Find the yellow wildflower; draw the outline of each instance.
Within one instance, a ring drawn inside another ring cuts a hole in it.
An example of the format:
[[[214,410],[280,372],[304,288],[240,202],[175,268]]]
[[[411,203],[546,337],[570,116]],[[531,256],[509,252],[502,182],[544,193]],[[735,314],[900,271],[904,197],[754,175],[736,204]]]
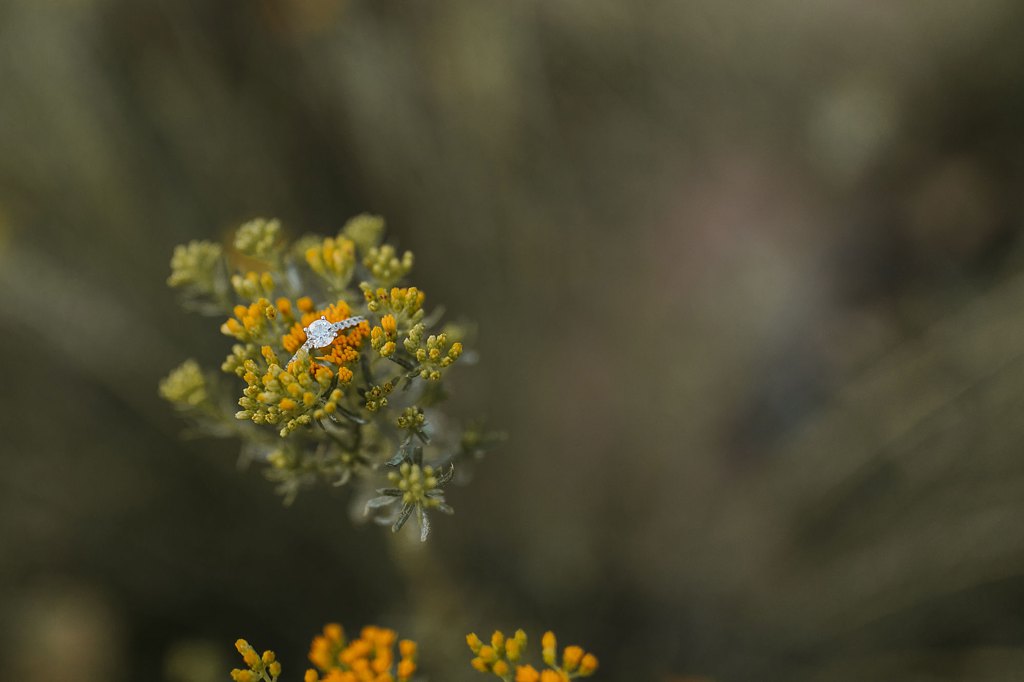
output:
[[[573,645],[565,648],[563,652],[563,660],[562,667],[569,672],[573,672],[577,667],[584,654],[583,648]]]
[[[310,650],[310,659],[324,675],[320,678],[314,669],[306,672],[306,682],[395,682],[396,677],[401,682],[406,682],[417,669],[413,657],[416,651],[415,641],[403,640],[399,647],[402,658],[397,664],[394,650],[397,636],[394,630],[372,626],[363,627],[358,638],[346,643],[340,625],[332,624],[324,627],[324,635],[315,637]]]
[[[398,471],[389,471],[388,478],[402,493],[402,503],[407,504],[415,504],[430,508],[444,507],[444,498],[436,494],[444,480],[439,479],[431,465],[422,466],[408,462],[403,462],[400,466]],[[478,653],[486,658],[484,651],[494,652],[494,647],[484,646]]]
[[[266,298],[260,298],[248,306],[237,305],[233,310],[235,317],[229,319],[222,325],[221,330],[225,335],[233,336],[242,341],[253,341],[259,339],[263,334],[267,326],[267,321],[276,315],[276,311]],[[275,311],[269,314],[268,311]]]
[[[516,670],[515,682],[538,682],[540,678],[540,674],[530,664],[525,666],[518,666]]]
[[[308,248],[305,253],[306,260],[312,270],[326,280],[334,290],[344,289],[349,283],[354,272],[356,260],[355,251],[355,243],[350,239],[340,236],[336,238],[326,238],[319,244]]]
[[[394,388],[394,384],[390,382],[385,382],[384,384],[373,386],[365,393],[364,400],[365,398],[364,407],[371,412],[375,412],[387,406],[389,401],[386,396],[390,394]]]
[[[235,248],[243,254],[257,258],[264,259],[271,255],[279,245],[279,239],[281,226],[278,220],[269,220],[260,218],[249,221],[238,228],[234,242]]]
[[[344,644],[344,636],[342,627],[336,623],[330,623],[323,628],[323,634],[314,638],[308,656],[310,661],[324,672],[336,664],[338,655]]]
[[[463,354],[463,345],[459,342],[454,342],[449,345],[448,337],[446,333],[431,335],[424,340],[425,327],[421,322],[411,328],[407,337],[403,343],[405,348],[415,359],[418,363],[419,374],[421,378],[434,381],[440,380],[443,369],[447,368]]]
[[[416,406],[412,406],[405,409],[396,421],[397,428],[413,431],[420,431],[425,425],[426,420],[422,409]],[[502,645],[497,643],[496,648]]]
[[[542,657],[548,668],[539,671],[531,665],[516,665],[514,678],[515,682],[566,682],[572,678],[591,675],[597,669],[597,659],[591,654],[585,654],[581,647],[573,645],[566,647],[563,652],[562,665],[558,666],[556,660],[557,640],[553,632],[548,631],[542,637]],[[500,631],[496,631],[491,638],[491,646],[485,645],[473,634],[467,635],[467,642],[477,655],[471,662],[474,668],[483,672],[490,672],[508,681],[512,664],[520,659],[526,646],[527,638],[526,633],[520,629],[511,637],[507,637]]]
[[[187,363],[163,380],[159,391],[210,435],[236,435],[263,453],[268,475],[288,502],[303,488],[323,478],[340,486],[352,478],[383,478],[389,467],[405,461],[422,466],[427,462],[475,457],[482,448],[445,450],[466,440],[442,414],[428,433],[419,402],[433,406],[446,398],[446,392],[421,381],[437,381],[462,352],[458,332],[431,334],[435,319],[424,311],[425,293],[414,287],[398,287],[399,279],[410,271],[414,257],[381,244],[383,221],[376,216],[353,217],[337,235],[327,238],[308,236],[287,244],[279,221],[256,219],[238,228],[229,260],[217,244],[198,241],[175,250],[169,284],[182,289],[191,308],[210,314],[227,311],[220,330],[235,340],[220,369],[244,382],[234,417],[275,429],[285,441],[267,448],[266,429],[226,427],[223,395],[195,363]],[[376,517],[398,531],[414,512],[424,538],[429,527],[425,509],[449,510],[438,487],[428,487],[429,476],[421,469],[416,480],[390,501],[408,500],[410,505],[374,506]],[[355,288],[350,280],[365,262],[368,281]],[[359,323],[337,331],[329,324],[347,320]],[[396,389],[403,391],[397,407],[388,403]],[[300,295],[304,291],[321,296],[326,286],[330,300]],[[310,336],[323,347],[306,348],[308,327]],[[374,667],[385,668],[386,655]]]
[[[371,247],[368,251],[363,263],[369,270],[375,279],[384,287],[390,286],[402,279],[412,270],[414,258],[412,252],[405,251],[400,260],[394,247],[389,244]]]
[[[409,659],[402,659],[399,664],[397,670],[397,675],[400,680],[405,680],[412,676],[416,669],[415,663]]]
[[[555,666],[557,642],[554,632],[548,631],[542,636],[542,657],[545,663],[550,666]]]
[[[365,283],[361,285],[369,312],[392,313],[397,321],[412,322],[417,322],[424,316],[422,307],[425,300],[425,293],[414,287],[393,287],[389,290],[381,286],[375,289]]]
[[[598,660],[592,653],[587,653],[582,658],[579,669],[579,675],[584,676],[592,675],[598,667]]]
[[[183,288],[195,294],[210,295],[216,294],[218,265],[222,257],[221,245],[206,241],[192,241],[187,244],[175,247],[171,261],[171,274],[167,281],[168,285],[175,288]]]
[[[259,680],[266,680],[270,682],[276,682],[281,670],[281,666],[276,660],[275,653],[267,649],[261,656],[245,639],[238,639],[235,644],[236,649],[242,656],[244,662],[248,666],[248,670],[237,669],[231,670],[231,678],[237,682],[255,682]]]
[[[342,234],[352,240],[361,252],[365,253],[380,243],[386,223],[382,217],[368,214],[360,214],[347,221],[342,230]]]
[[[243,275],[237,273],[231,277],[231,281],[232,287],[237,295],[244,299],[253,300],[268,296],[273,292],[275,285],[273,277],[269,272],[258,273],[253,271],[249,271]]]
[[[282,315],[287,318],[293,318],[294,316],[290,300],[284,297],[280,297],[275,302],[275,304]]]
[[[388,339],[393,340],[397,335],[397,323],[395,317],[390,314],[381,317],[381,326]]]
[[[175,369],[164,379],[160,382],[159,389],[160,395],[167,400],[183,408],[194,408],[207,402],[208,398],[206,380],[196,360],[190,359]]]

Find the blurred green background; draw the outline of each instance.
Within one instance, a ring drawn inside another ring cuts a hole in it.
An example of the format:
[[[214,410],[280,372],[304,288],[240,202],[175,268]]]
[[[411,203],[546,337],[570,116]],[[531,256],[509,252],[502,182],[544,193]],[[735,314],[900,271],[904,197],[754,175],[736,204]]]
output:
[[[21,681],[226,680],[236,636],[279,651],[289,680],[299,680],[309,639],[325,621],[389,625],[420,641],[431,680],[474,680],[462,638],[469,629],[548,629],[599,654],[605,680],[1016,680],[1024,669],[1024,329],[1024,47],[1021,2],[718,2],[290,0],[3,0],[0,4],[0,460],[0,654],[7,677]],[[235,442],[181,439],[183,424],[156,395],[157,380],[188,355],[218,364],[231,345],[212,321],[182,312],[165,284],[172,246],[194,238],[222,239],[251,216],[278,216],[292,233],[334,233],[350,215],[366,211],[387,216],[391,240],[418,255],[413,281],[455,318],[479,321],[479,366],[458,373],[454,411],[468,417],[483,412],[512,437],[449,497],[458,513],[437,523],[427,553],[352,521],[345,490],[316,490],[285,510],[257,470],[238,471]]]

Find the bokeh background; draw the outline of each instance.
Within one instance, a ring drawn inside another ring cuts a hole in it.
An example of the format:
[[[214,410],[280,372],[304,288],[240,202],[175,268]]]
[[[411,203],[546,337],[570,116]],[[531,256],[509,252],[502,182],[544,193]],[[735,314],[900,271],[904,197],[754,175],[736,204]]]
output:
[[[1024,673],[1024,92],[1024,5],[1018,2],[743,2],[283,0],[2,0],[0,10],[0,649],[6,676],[22,681],[227,680],[238,635],[279,652],[289,679],[299,679],[309,638],[327,620],[388,625],[420,640],[431,680],[474,680],[462,638],[469,629],[550,628],[600,654],[602,679],[675,681],[1016,680]],[[238,471],[235,442],[181,439],[183,424],[156,395],[157,380],[188,355],[218,363],[230,345],[210,320],[182,313],[165,283],[172,246],[194,238],[220,239],[253,216],[279,216],[291,233],[334,233],[349,216],[366,211],[384,214],[392,241],[418,254],[414,281],[455,318],[478,321],[480,365],[458,375],[456,413],[488,415],[511,439],[476,467],[472,484],[451,493],[457,516],[438,520],[428,553],[389,538],[378,528],[352,524],[345,490],[317,490],[285,510],[257,470]]]

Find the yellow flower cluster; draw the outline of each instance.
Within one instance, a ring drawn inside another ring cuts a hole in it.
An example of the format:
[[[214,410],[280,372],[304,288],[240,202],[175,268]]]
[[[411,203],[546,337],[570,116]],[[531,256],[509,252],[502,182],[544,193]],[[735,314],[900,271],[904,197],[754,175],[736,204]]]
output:
[[[368,311],[376,313],[390,313],[403,322],[414,322],[419,320],[423,315],[422,307],[425,300],[425,293],[414,287],[393,287],[389,290],[383,287],[374,289],[365,283],[360,286],[366,299]]]
[[[523,629],[518,629],[513,637],[508,638],[500,631],[496,631],[491,635],[490,644],[484,644],[475,633],[470,633],[466,638],[467,644],[475,655],[470,664],[479,672],[489,672],[506,680],[510,679],[512,671],[512,665],[519,661],[527,643],[527,637]]]
[[[279,244],[281,226],[279,221],[275,219],[269,220],[258,218],[250,221],[240,226],[236,233],[234,244],[236,249],[243,254],[257,258],[264,259],[271,255]]]
[[[320,408],[326,413],[333,412],[342,393],[336,389],[326,394],[334,380],[330,370],[322,367],[310,372],[308,363],[296,363],[300,371],[292,372],[282,369],[278,358],[270,346],[263,346],[262,351],[267,367],[261,367],[254,359],[246,359],[243,364],[243,378],[247,385],[238,403],[243,409],[234,415],[239,419],[249,419],[258,424],[284,424],[280,435],[285,436],[296,428],[310,423],[313,417],[308,412],[326,396],[327,402]]]
[[[262,657],[245,639],[238,639],[235,645],[237,650],[242,657],[248,669],[235,669],[231,671],[231,678],[236,682],[276,682],[281,673],[281,665],[276,659],[274,652],[269,650],[263,652]]]
[[[232,336],[243,342],[258,342],[268,330],[268,322],[276,318],[279,310],[266,299],[261,297],[248,306],[238,305],[233,308],[234,317],[228,319],[221,327],[221,332],[226,335]]]
[[[342,230],[342,234],[352,240],[356,245],[361,253],[367,253],[372,248],[380,243],[384,232],[385,222],[382,217],[369,214],[360,214],[348,220]]]
[[[388,244],[374,246],[369,249],[363,262],[375,279],[385,286],[389,286],[403,279],[412,270],[414,258],[411,251],[405,251],[400,260],[394,247]]]
[[[573,678],[590,676],[597,670],[598,660],[593,654],[587,653],[579,646],[568,646],[563,650],[561,663],[557,659],[557,643],[554,633],[548,631],[542,638],[542,657],[547,668],[539,671],[531,665],[518,665],[526,646],[527,638],[524,630],[517,630],[513,637],[507,639],[501,631],[494,631],[488,646],[474,633],[470,633],[465,640],[475,656],[470,663],[479,672],[492,673],[508,682],[566,682]],[[515,664],[514,676],[511,668]]]
[[[419,364],[419,376],[424,379],[435,381],[440,381],[442,370],[447,368],[460,357],[463,351],[463,345],[459,342],[448,344],[448,338],[446,334],[431,335],[424,340],[425,326],[421,323],[414,326],[410,331],[408,337],[404,342],[405,349],[413,356]]]
[[[307,249],[305,253],[306,260],[312,270],[323,278],[336,290],[340,290],[346,287],[351,279],[354,272],[356,263],[355,244],[353,240],[340,236],[336,238],[328,237],[319,244]]]
[[[405,409],[401,415],[396,419],[396,425],[401,429],[412,431],[419,431],[426,424],[425,416],[422,409],[416,406],[412,406]]]
[[[338,336],[331,345],[312,358],[304,354],[287,368],[270,344],[259,347],[259,357],[255,345],[235,346],[223,366],[223,370],[235,372],[247,383],[239,403],[243,409],[235,414],[237,419],[250,419],[258,424],[282,424],[281,435],[286,435],[298,427],[310,424],[313,419],[322,419],[337,412],[344,393],[336,386],[349,383],[353,377],[351,366],[359,357],[358,350],[370,327],[365,322]],[[350,309],[343,300],[317,311],[310,298],[301,298],[293,304],[287,298],[279,298],[274,306],[262,298],[248,306],[235,306],[235,317],[226,321],[221,330],[243,341],[271,338],[272,334],[284,331],[280,337],[280,345],[287,353],[295,353],[306,341],[304,327],[322,316],[333,322],[350,317]],[[300,319],[295,318],[296,309],[301,313]]]
[[[378,216],[357,215],[332,237],[308,235],[290,241],[277,220],[255,219],[240,226],[229,246],[196,241],[175,249],[168,283],[178,288],[184,305],[198,313],[219,316],[221,332],[232,339],[232,347],[220,368],[231,376],[238,407],[230,408],[220,385],[204,374],[194,362],[185,363],[160,383],[160,394],[211,436],[238,436],[265,466],[267,475],[288,501],[302,488],[324,480],[340,486],[350,481],[380,494],[367,502],[367,514],[397,531],[415,514],[424,540],[429,530],[427,511],[452,512],[444,501],[444,487],[461,458],[478,455],[485,447],[450,449],[463,438],[452,421],[443,418],[437,405],[448,396],[436,382],[462,353],[461,334],[451,327],[435,332],[438,315],[426,315],[424,291],[400,284],[413,266],[413,255],[382,244],[384,221]],[[424,405],[440,418],[431,420],[429,437]],[[274,445],[265,440],[269,430],[283,437]],[[394,486],[378,489],[389,470]],[[307,347],[310,336],[324,347]],[[356,326],[332,325],[359,320]],[[261,429],[235,420],[252,421]]]
[[[388,396],[394,388],[393,382],[386,382],[382,384],[370,387],[365,394],[364,406],[367,411],[372,412],[376,412],[382,409],[388,405]]]
[[[404,505],[415,505],[427,508],[440,508],[445,506],[444,498],[437,495],[439,480],[433,467],[428,465],[422,466],[406,461],[401,464],[398,471],[389,471],[388,479],[401,493],[401,500]]]
[[[174,288],[187,288],[193,290],[197,293],[210,294],[214,293],[215,285],[215,275],[222,256],[222,249],[220,245],[206,241],[193,240],[186,245],[175,246],[171,261],[171,274],[167,281],[168,285]]]
[[[265,271],[261,273],[250,271],[242,275],[237,273],[231,277],[232,287],[237,295],[244,299],[254,301],[270,296],[274,292],[275,283],[272,275]]]
[[[193,408],[205,403],[208,399],[206,380],[197,362],[193,359],[189,359],[175,369],[159,383],[160,396],[182,408]]]
[[[373,349],[379,352],[382,357],[388,357],[392,356],[397,348],[396,343],[398,336],[397,321],[393,315],[388,314],[381,317],[381,325],[372,328],[371,333],[371,345]]]
[[[417,644],[410,640],[398,641],[398,658],[396,662],[395,649],[397,634],[393,630],[371,626],[364,627],[357,639],[346,641],[343,629],[339,624],[333,623],[324,627],[323,634],[314,638],[309,654],[309,660],[318,668],[306,670],[304,682],[406,682],[416,671]]]

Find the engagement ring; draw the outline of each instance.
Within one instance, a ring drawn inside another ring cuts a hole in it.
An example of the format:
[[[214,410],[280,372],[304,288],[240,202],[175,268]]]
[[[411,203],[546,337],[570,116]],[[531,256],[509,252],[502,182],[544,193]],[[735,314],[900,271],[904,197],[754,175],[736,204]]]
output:
[[[307,339],[288,362],[285,367],[290,366],[299,356],[304,351],[308,353],[311,349],[319,349],[331,345],[340,331],[356,326],[367,319],[361,316],[350,317],[344,320],[333,323],[327,321],[327,317],[323,316],[303,329]]]

